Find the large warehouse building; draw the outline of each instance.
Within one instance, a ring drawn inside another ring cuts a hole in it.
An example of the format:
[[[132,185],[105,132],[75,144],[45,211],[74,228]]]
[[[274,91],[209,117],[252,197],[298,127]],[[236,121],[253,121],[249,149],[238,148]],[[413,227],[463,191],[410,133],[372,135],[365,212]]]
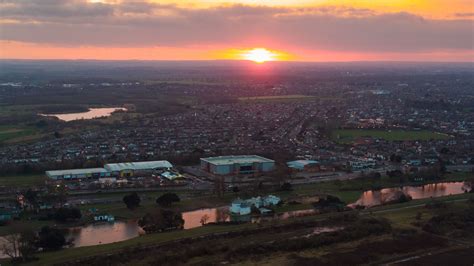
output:
[[[170,162],[166,161],[146,161],[144,162],[137,162],[115,163],[107,164],[103,167],[114,176],[127,177],[133,176],[137,174],[144,173],[151,173],[158,170],[169,170],[174,166]]]
[[[74,169],[60,170],[56,170],[46,171],[46,174],[49,178],[57,180],[62,180],[62,179],[66,180],[81,179],[97,179],[107,177],[111,176],[110,175],[110,174],[106,169],[102,168],[87,168],[85,169]]]
[[[59,180],[88,179],[96,179],[108,177],[124,177],[124,178],[142,174],[150,174],[156,171],[167,171],[174,167],[169,161],[146,161],[144,162],[111,163],[104,165],[104,168],[69,169],[65,170],[56,170],[46,171],[46,174],[49,178]]]
[[[275,161],[260,156],[254,155],[239,155],[237,156],[222,156],[205,158],[201,158],[201,169],[207,172],[217,175],[236,175],[243,174],[241,175],[262,173],[266,172],[273,171],[275,167]]]

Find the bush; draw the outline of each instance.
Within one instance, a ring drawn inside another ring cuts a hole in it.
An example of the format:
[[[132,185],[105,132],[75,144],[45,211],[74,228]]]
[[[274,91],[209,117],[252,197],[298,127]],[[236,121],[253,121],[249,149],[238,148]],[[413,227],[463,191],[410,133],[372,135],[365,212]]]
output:
[[[292,185],[288,182],[286,182],[282,185],[281,185],[280,189],[283,191],[292,191]]]
[[[65,236],[64,238],[64,233],[60,230],[56,228],[52,228],[48,226],[44,226],[41,230],[38,235],[39,238],[38,243],[38,247],[42,248],[45,250],[57,250],[62,248],[66,243]]]
[[[76,220],[80,219],[82,216],[81,211],[77,208],[59,208],[54,214],[54,219],[57,221],[61,222],[65,222],[69,221]]]
[[[139,220],[138,224],[147,232],[160,232],[166,230],[176,229],[180,229],[184,226],[184,221],[181,214],[170,210],[160,209],[153,213],[147,213],[143,218]]]
[[[132,210],[133,209],[137,208],[140,204],[141,200],[137,193],[135,192],[132,193],[123,197],[123,202],[126,204],[127,208]]]
[[[172,206],[170,205],[174,202],[179,202],[180,200],[179,196],[177,194],[173,193],[166,193],[158,198],[157,197],[156,203],[160,205],[160,206],[167,207]]]

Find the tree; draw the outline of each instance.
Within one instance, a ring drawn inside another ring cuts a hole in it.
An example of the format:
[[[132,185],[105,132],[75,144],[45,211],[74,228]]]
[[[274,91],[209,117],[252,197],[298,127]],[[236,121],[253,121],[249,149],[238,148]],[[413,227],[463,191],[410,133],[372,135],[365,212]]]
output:
[[[31,230],[24,230],[20,235],[20,239],[18,249],[21,257],[23,261],[28,261],[32,259],[34,254],[37,250],[36,242],[38,241],[36,233]]]
[[[201,225],[205,225],[209,219],[210,217],[206,214],[202,216],[200,220]]]
[[[38,206],[38,195],[37,191],[31,190],[33,189],[28,189],[24,194],[24,196],[29,205],[36,209]]]
[[[82,216],[80,209],[76,208],[60,208],[55,212],[54,217],[54,219],[60,222],[64,222],[76,220],[80,219]]]
[[[141,200],[137,193],[135,192],[132,193],[123,197],[123,202],[126,204],[127,208],[132,210],[136,208],[140,205]]]
[[[44,249],[45,250],[58,250],[62,248],[66,243],[65,239],[64,234],[61,230],[47,226],[44,226],[40,231],[38,235],[39,239],[38,240],[38,247],[40,247]]]
[[[283,182],[283,186],[282,184],[280,188],[282,191],[290,191],[292,190],[292,186],[291,183],[287,182],[286,182],[284,184]]]
[[[32,230],[23,228],[23,227],[14,226],[11,231],[10,234],[4,237],[4,241],[1,247],[1,251],[6,255],[10,257],[14,261],[19,261],[17,260],[27,261],[31,259],[34,253],[37,249],[36,244],[37,239],[36,235]]]
[[[143,218],[139,220],[138,224],[147,232],[160,232],[165,230],[176,229],[183,229],[184,221],[182,217],[181,213],[175,212],[171,210],[159,209],[152,213],[147,213]]]
[[[5,242],[3,243],[2,248],[2,252],[13,260],[17,260],[20,256],[19,251],[20,234],[12,234],[4,237]]]
[[[160,206],[167,207],[172,206],[170,205],[174,202],[179,202],[180,200],[179,196],[177,194],[173,193],[166,193],[164,194],[158,198],[157,197],[156,203],[160,205]]]

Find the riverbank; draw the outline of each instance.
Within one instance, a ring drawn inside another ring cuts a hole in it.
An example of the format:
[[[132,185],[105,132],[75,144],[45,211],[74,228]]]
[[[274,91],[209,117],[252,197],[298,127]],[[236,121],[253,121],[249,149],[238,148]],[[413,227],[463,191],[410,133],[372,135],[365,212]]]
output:
[[[128,249],[139,246],[158,245],[174,241],[185,238],[193,238],[212,234],[216,234],[226,232],[231,232],[261,227],[262,226],[270,226],[273,222],[266,225],[249,223],[236,225],[220,225],[206,226],[193,229],[146,235],[126,241],[103,245],[70,249],[55,252],[41,253],[37,256],[41,259],[31,265],[51,265],[57,263],[62,263],[84,257],[84,254],[91,256],[114,253],[124,249]],[[415,219],[417,212],[422,211],[422,220],[428,220],[436,210],[427,209],[423,206],[432,199],[423,199],[394,205],[382,206],[367,210],[359,211],[363,215],[382,217],[389,219],[397,227],[413,226],[411,224]],[[464,206],[466,201],[473,195],[467,194],[443,197],[436,200],[450,204],[450,209],[457,208],[457,206]],[[280,224],[290,223],[296,220],[300,221],[313,220],[323,220],[335,216],[340,215],[340,213],[330,213],[326,214],[295,218],[276,222]]]

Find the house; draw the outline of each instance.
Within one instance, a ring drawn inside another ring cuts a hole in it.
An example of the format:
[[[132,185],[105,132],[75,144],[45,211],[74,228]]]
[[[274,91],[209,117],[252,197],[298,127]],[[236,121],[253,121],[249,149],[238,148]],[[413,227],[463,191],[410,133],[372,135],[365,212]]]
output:
[[[287,165],[291,170],[296,171],[302,171],[315,172],[320,171],[320,164],[318,161],[310,160],[297,160],[293,161],[287,162]]]
[[[94,217],[94,221],[98,222],[102,221],[113,222],[115,221],[115,217],[111,215],[105,214],[107,215],[95,215]]]
[[[268,209],[263,207],[275,206],[281,202],[280,198],[273,195],[269,195],[265,197],[253,197],[249,199],[245,200],[238,199],[232,202],[230,209],[231,213],[241,215],[246,215],[251,213],[252,207],[257,208],[262,213],[267,212]]]
[[[230,208],[230,212],[233,214],[244,215],[249,215],[251,212],[251,206],[246,203],[246,202],[239,199],[233,201]]]

